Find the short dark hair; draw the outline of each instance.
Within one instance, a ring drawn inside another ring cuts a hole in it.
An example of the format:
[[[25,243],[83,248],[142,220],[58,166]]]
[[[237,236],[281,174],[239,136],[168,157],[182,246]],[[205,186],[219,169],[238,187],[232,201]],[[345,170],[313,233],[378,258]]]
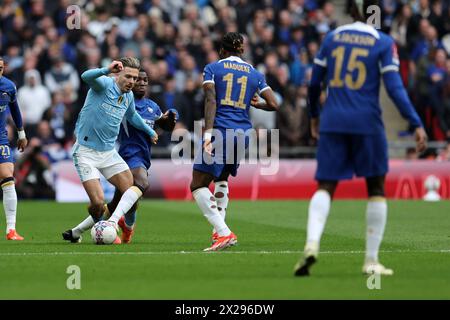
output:
[[[244,50],[243,43],[244,45],[244,39],[242,35],[237,32],[228,32],[223,36],[222,43],[222,48],[226,51],[231,53],[242,54]]]
[[[361,21],[365,21],[370,17],[370,13],[367,12],[367,10],[370,6],[377,5],[375,6],[380,6],[380,1],[378,0],[352,0],[351,3],[351,13],[354,19]]]

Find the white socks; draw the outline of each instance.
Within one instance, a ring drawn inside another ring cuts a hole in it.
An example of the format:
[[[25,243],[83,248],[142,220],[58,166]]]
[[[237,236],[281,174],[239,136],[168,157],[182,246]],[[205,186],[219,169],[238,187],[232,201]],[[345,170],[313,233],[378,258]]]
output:
[[[214,195],[216,199],[217,205],[218,210],[221,215],[225,221],[226,216],[226,212],[229,200],[228,195],[229,191],[228,186],[228,182],[226,181],[218,181],[220,182],[215,182],[215,188]]]
[[[93,218],[90,215],[78,225],[74,228],[72,230],[72,235],[76,238],[80,237],[82,233],[86,231],[91,228],[95,223]]]
[[[367,222],[366,245],[366,262],[378,262],[378,253],[379,249],[383,236],[386,222],[387,214],[387,204],[385,198],[381,197],[373,197],[369,199],[366,214]]]
[[[381,197],[371,197],[368,202],[366,214],[367,222],[366,245],[366,262],[378,262],[378,252],[383,236],[386,222],[387,212],[387,204],[385,198]],[[312,197],[309,207],[307,230],[307,242],[306,247],[317,247],[318,248],[327,218],[329,213],[331,200],[329,193],[323,190],[318,190]]]
[[[15,184],[12,180],[10,183],[6,183],[2,185],[3,195],[3,202],[4,210],[6,218],[6,234],[11,229],[15,229],[16,222],[17,202],[17,196],[15,188]]]
[[[216,200],[208,188],[203,187],[196,190],[192,192],[193,196],[202,212],[209,222],[216,230],[220,237],[224,236],[228,236],[231,232],[227,225],[225,223],[224,219],[219,212],[217,208],[218,204]]]
[[[328,192],[324,190],[317,190],[313,196],[310,202],[308,214],[307,233],[307,245],[317,244],[318,248],[320,241],[327,219],[330,210],[331,198]]]
[[[217,204],[217,208],[219,212],[225,221],[226,216],[226,212],[229,200],[228,194],[229,192],[228,186],[228,182],[226,181],[218,181],[220,182],[215,182],[215,188],[214,195],[216,199]],[[215,228],[212,232],[216,232]]]
[[[116,208],[116,209],[108,221],[109,221],[113,222],[117,224],[120,218],[131,209],[131,208],[138,200],[142,195],[142,193],[140,189],[134,186],[128,189],[122,196],[120,201]]]

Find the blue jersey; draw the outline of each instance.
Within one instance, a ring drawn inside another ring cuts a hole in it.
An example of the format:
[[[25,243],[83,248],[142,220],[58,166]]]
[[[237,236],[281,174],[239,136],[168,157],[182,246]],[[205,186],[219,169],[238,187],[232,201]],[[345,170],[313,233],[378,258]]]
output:
[[[241,129],[246,130],[252,127],[249,117],[250,102],[255,93],[269,89],[266,83],[264,76],[250,65],[238,57],[234,56],[229,57],[207,65],[204,70],[203,76],[204,78],[204,83],[214,83],[215,87],[217,108],[215,117],[214,128],[225,129]]]
[[[9,143],[8,139],[8,135],[6,127],[7,118],[8,114],[8,109],[7,107],[11,104],[16,101],[16,94],[17,92],[16,87],[13,82],[6,78],[3,75],[0,79],[0,145],[4,145]]]
[[[120,144],[119,153],[121,157],[125,160],[131,169],[137,166],[143,165],[148,170],[150,166],[151,150],[152,143],[146,133],[133,127],[126,119],[124,119],[121,126],[118,140]],[[143,118],[147,125],[153,128],[156,120],[160,119],[162,116],[161,108],[153,101],[147,98],[142,98],[144,99],[135,100],[136,111]]]
[[[317,56],[314,61],[316,65],[325,69],[325,80],[328,89],[327,98],[320,116],[320,132],[333,132],[363,134],[377,134],[384,133],[384,126],[382,120],[382,113],[379,102],[380,79],[382,74],[388,72],[399,72],[399,62],[395,44],[391,37],[364,23],[358,22],[340,27],[329,33],[325,38]]]
[[[88,92],[84,105],[78,116],[75,132],[76,137],[79,144],[98,151],[106,151],[113,150],[119,133],[120,125],[125,115],[129,118],[135,113],[134,97],[132,92],[122,93],[113,78],[105,76],[110,71],[106,68],[101,69],[94,69],[86,71],[81,78],[88,83],[91,88]]]

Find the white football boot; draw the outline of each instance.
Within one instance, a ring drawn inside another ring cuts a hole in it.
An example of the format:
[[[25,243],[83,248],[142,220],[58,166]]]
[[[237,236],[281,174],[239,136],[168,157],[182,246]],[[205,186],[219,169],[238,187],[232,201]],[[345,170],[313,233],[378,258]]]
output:
[[[294,269],[294,275],[297,276],[308,276],[310,275],[309,270],[312,265],[317,262],[317,259],[319,251],[319,244],[316,242],[311,242],[313,243],[308,243],[305,245],[304,254],[303,256],[295,266]]]
[[[368,261],[367,263],[366,261],[362,269],[363,274],[370,275],[374,274],[381,275],[390,276],[394,273],[392,269],[387,268],[380,263],[378,262]]]

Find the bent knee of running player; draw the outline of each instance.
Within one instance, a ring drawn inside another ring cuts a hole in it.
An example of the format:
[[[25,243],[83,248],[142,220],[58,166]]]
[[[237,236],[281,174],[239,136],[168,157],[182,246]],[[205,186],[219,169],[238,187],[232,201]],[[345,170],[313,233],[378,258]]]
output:
[[[131,170],[133,177],[133,185],[139,188],[142,191],[143,195],[149,186],[147,170],[141,167],[132,169]]]
[[[190,187],[191,192],[201,188],[208,187],[211,182],[212,182],[214,178],[211,174],[195,170],[193,170],[193,175]]]

